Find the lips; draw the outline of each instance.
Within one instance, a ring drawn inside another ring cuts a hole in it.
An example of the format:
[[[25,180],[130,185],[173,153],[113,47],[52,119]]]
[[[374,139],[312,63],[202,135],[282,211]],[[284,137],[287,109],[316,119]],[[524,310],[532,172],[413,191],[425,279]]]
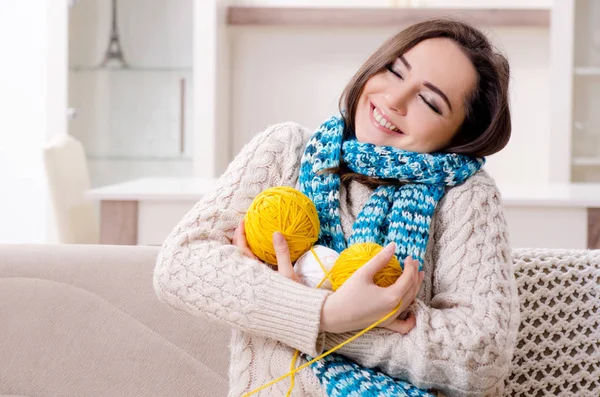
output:
[[[371,102],[371,108],[370,117],[375,126],[379,129],[387,133],[400,134],[404,133],[386,117],[384,112],[378,108]]]

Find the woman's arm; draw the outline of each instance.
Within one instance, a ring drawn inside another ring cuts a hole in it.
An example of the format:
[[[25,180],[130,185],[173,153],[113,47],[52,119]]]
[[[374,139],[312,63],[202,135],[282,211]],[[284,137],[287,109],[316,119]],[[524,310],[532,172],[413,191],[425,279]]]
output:
[[[297,125],[289,123],[275,126],[256,136],[239,154],[220,178],[216,189],[204,197],[184,218],[165,241],[158,256],[154,274],[154,287],[158,296],[170,305],[195,315],[218,321],[247,332],[268,337],[312,355],[318,354],[321,349],[318,342],[321,311],[328,292],[309,288],[288,279],[257,260],[246,257],[239,249],[231,244],[234,231],[256,195],[270,187],[280,185],[293,185],[297,176],[297,170],[307,137],[307,132]]]
[[[368,367],[378,367],[389,375],[408,380],[419,387],[440,390],[451,396],[477,396],[498,395],[509,369],[519,324],[519,306],[506,227],[499,194],[492,180],[484,173],[480,173],[463,185],[451,189],[440,204],[439,213],[433,229],[434,239],[431,249],[430,265],[434,266],[432,278],[432,298],[429,306],[418,299],[412,308],[416,316],[416,326],[406,336],[381,328],[371,331],[343,348],[338,352]],[[347,339],[351,334],[326,334],[326,350]]]

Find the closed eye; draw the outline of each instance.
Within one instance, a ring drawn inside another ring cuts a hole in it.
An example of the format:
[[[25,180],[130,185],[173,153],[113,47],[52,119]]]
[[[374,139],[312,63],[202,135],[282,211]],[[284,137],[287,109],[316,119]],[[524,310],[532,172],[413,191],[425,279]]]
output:
[[[387,66],[388,71],[389,71],[396,76],[402,80],[404,80],[403,76],[397,71],[393,69],[393,67],[391,64]]]
[[[436,113],[440,115],[442,114],[441,110],[435,105],[428,101],[424,96],[420,95],[419,96],[427,106],[433,110]]]

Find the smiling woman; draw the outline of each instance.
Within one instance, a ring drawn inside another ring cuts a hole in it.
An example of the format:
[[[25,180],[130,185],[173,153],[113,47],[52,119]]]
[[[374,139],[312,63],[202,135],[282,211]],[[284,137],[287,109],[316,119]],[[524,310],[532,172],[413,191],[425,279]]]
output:
[[[519,320],[519,307],[500,195],[492,178],[482,169],[486,156],[498,152],[509,142],[511,128],[508,95],[509,70],[507,60],[492,47],[482,32],[465,23],[448,20],[432,20],[413,25],[388,40],[368,59],[351,80],[340,98],[340,111],[312,132],[294,123],[278,124],[257,135],[238,155],[213,190],[189,212],[163,244],[155,269],[154,286],[161,299],[191,314],[208,317],[233,328],[230,365],[230,397],[256,392],[271,396],[285,396],[291,383],[282,381],[261,392],[261,386],[287,373],[291,362],[300,367],[393,311],[393,317],[296,374],[291,396],[322,396],[344,395],[369,396],[406,395],[501,396],[515,346]],[[277,272],[259,261],[248,249],[242,219],[258,193],[275,186],[294,186],[313,201],[319,216],[320,230],[318,244],[340,253],[353,244],[369,242],[388,247],[366,262],[335,292],[306,287],[295,272],[286,241],[276,232],[272,241],[277,260]],[[404,271],[395,283],[383,289],[374,283],[373,277],[395,255]],[[295,350],[303,353],[296,359]]]

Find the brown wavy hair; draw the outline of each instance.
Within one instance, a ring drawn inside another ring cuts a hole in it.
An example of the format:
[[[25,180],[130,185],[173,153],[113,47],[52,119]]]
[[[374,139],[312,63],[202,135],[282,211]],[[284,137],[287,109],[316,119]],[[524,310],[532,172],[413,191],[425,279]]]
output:
[[[466,112],[465,119],[450,143],[441,152],[462,154],[477,157],[484,157],[498,152],[506,146],[511,136],[511,121],[508,91],[510,75],[509,64],[506,58],[496,50],[485,35],[478,29],[464,22],[448,19],[436,19],[417,23],[403,30],[383,43],[366,61],[348,83],[341,96],[339,105],[345,125],[344,132],[344,140],[355,136],[355,115],[359,99],[366,83],[371,77],[383,71],[400,56],[422,41],[434,38],[448,38],[457,43],[473,65],[477,73],[477,81],[473,91],[466,99],[465,108]],[[371,186],[398,182],[371,178],[350,172],[346,165],[342,164],[337,169],[328,170],[342,175],[343,180],[354,179]]]

